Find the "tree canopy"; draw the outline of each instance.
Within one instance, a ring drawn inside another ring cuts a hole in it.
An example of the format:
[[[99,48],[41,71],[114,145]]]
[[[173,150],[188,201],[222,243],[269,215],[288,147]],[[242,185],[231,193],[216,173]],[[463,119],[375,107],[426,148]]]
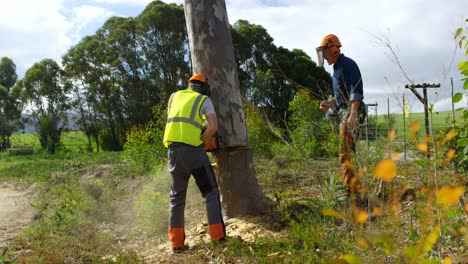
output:
[[[65,120],[65,116],[61,111],[59,119],[56,112],[45,112],[59,109],[69,111],[77,118],[77,123],[88,137],[90,146],[92,139],[99,145],[111,150],[121,150],[124,143],[126,134],[132,127],[147,124],[153,117],[153,107],[159,105],[162,110],[171,93],[186,88],[186,83],[192,72],[188,38],[184,14],[183,5],[169,4],[159,1],[152,1],[137,17],[111,17],[92,35],[84,37],[79,43],[70,48],[62,58],[63,71],[56,63],[49,60],[41,61],[30,68],[21,83],[28,103],[39,110],[40,115],[49,116],[54,120]],[[307,89],[315,99],[322,99],[331,93],[330,76],[323,68],[319,68],[304,51],[275,46],[273,39],[264,27],[250,23],[245,20],[239,20],[231,28],[235,57],[239,72],[241,94],[250,105],[260,107],[270,119],[280,125],[283,117],[289,114],[288,106],[299,88]],[[11,63],[6,62],[1,64],[0,83],[5,87],[11,87],[16,81],[17,75],[12,73]]]

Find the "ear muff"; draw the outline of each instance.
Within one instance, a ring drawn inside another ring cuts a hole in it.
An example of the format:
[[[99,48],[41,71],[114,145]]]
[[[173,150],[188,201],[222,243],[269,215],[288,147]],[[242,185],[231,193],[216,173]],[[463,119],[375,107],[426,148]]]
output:
[[[331,53],[333,56],[337,56],[339,53],[339,48],[336,46],[330,46],[329,48]]]
[[[207,84],[203,83],[202,85],[201,83],[200,93],[209,97],[211,95],[210,86]]]

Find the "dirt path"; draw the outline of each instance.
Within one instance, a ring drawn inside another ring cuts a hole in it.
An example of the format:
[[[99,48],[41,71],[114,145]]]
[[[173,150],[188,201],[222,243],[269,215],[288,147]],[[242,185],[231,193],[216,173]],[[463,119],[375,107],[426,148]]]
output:
[[[34,213],[30,203],[33,198],[33,186],[25,187],[6,182],[0,182],[0,248],[4,247],[9,241],[24,230],[32,221]]]

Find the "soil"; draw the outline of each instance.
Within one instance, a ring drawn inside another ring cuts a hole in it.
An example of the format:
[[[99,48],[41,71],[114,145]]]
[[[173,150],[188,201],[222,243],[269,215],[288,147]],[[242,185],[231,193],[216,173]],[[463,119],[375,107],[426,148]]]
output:
[[[135,253],[143,263],[192,263],[189,259],[202,256],[203,259],[210,259],[210,251],[208,247],[210,240],[208,232],[208,226],[204,201],[199,191],[193,182],[190,182],[188,190],[185,211],[185,229],[186,235],[185,244],[189,248],[181,254],[173,254],[172,249],[168,240],[166,228],[161,235],[146,235],[138,230],[137,223],[128,219],[136,219],[135,213],[130,210],[121,211],[117,213],[114,223],[107,223],[100,226],[101,231],[107,232],[115,237],[121,249],[120,255],[125,255],[131,252]],[[282,217],[275,210],[258,216],[248,216],[236,218],[225,219],[226,233],[230,239],[236,239],[248,243],[253,242],[260,238],[284,236],[284,226],[282,223]],[[133,204],[132,197],[127,197],[127,199],[119,202],[123,205]],[[104,256],[103,260],[117,261],[117,256]],[[119,206],[119,208],[130,208],[127,206]],[[136,184],[133,188],[139,188]]]
[[[7,182],[0,182],[0,248],[4,247],[27,227],[33,220],[34,214],[34,210],[31,203],[34,199],[34,185],[27,186],[23,184]]]

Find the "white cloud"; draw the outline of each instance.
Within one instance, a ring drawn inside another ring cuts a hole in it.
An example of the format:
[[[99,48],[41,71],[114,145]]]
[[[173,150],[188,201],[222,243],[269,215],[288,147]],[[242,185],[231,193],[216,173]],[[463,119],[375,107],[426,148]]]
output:
[[[73,38],[74,42],[78,42],[83,36],[83,30],[93,24],[96,24],[98,27],[104,23],[106,19],[116,14],[112,11],[103,7],[87,5],[84,5],[76,7],[72,10],[71,22],[73,25]],[[98,28],[93,28],[94,31]]]
[[[63,0],[49,0],[45,5],[43,1],[38,1],[16,0],[18,1],[0,1],[0,34],[2,37],[0,44],[0,57],[6,56],[12,58],[16,65],[18,72],[22,73],[35,62],[45,58],[51,58],[59,61],[61,55],[71,44],[71,39],[66,35],[71,25],[64,16],[60,14],[60,10],[63,4]]]

